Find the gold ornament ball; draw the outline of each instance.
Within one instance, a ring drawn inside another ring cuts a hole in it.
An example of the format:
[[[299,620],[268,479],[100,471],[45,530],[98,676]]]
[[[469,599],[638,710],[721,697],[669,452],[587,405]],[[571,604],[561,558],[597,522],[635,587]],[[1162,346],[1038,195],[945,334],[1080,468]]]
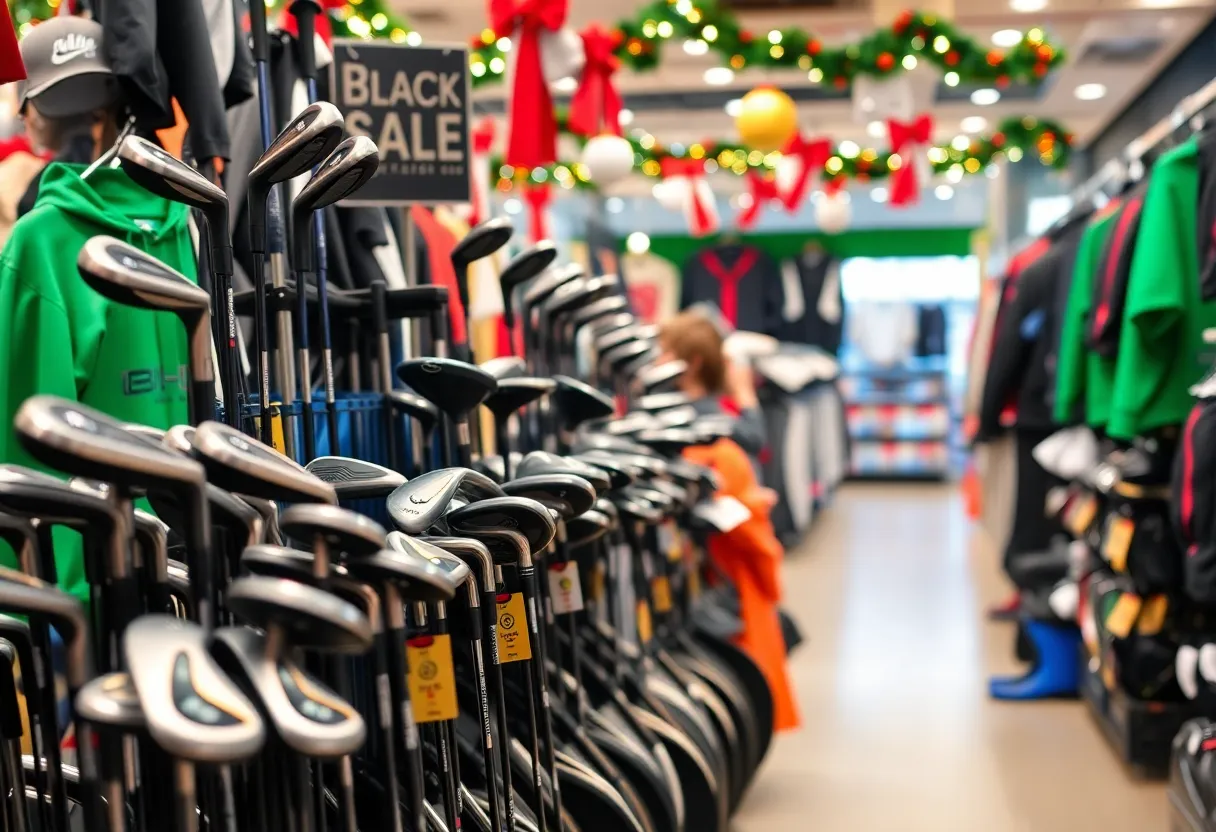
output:
[[[794,101],[782,90],[765,86],[754,89],[743,96],[741,111],[736,120],[736,126],[741,142],[747,147],[765,152],[780,150],[796,134],[798,127],[797,109]]]

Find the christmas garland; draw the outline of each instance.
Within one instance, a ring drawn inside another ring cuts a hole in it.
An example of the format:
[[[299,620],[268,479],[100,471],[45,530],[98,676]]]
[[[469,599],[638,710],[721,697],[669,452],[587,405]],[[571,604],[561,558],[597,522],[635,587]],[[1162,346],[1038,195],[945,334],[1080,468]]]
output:
[[[611,31],[616,43],[614,52],[622,65],[638,72],[656,69],[665,41],[692,41],[701,45],[696,48],[715,52],[723,65],[737,71],[750,67],[804,70],[812,82],[827,82],[843,92],[861,75],[886,77],[915,68],[923,60],[943,71],[946,84],[993,84],[1002,88],[1013,82],[1036,83],[1066,59],[1063,49],[1049,42],[1041,28],[1028,29],[1018,44],[1007,50],[988,48],[932,13],[903,11],[889,27],[882,28],[852,45],[828,46],[812,33],[792,27],[757,34],[742,27],[732,13],[712,0],[654,0],[631,18],[619,21]],[[470,60],[474,86],[496,83],[504,80],[510,43],[487,29],[472,39]]]
[[[954,144],[929,148],[927,154],[934,173],[959,178],[980,173],[1002,154],[1012,162],[1017,162],[1029,154],[1035,154],[1041,163],[1056,168],[1066,168],[1071,150],[1072,137],[1057,121],[1028,117],[1004,119],[991,134],[971,139],[964,148]],[[661,147],[651,135],[628,138],[634,150],[635,168],[647,176],[659,178],[663,158],[704,159],[706,173],[723,171],[745,176],[750,170],[773,170],[782,154],[767,154],[727,141],[707,141],[686,146],[675,144]],[[825,180],[847,179],[861,183],[884,179],[906,162],[896,154],[840,143],[825,163],[822,175]],[[585,165],[580,162],[562,162],[529,170],[513,168],[503,164],[500,157],[490,160],[498,191],[506,192],[525,184],[552,184],[568,189],[596,187]]]

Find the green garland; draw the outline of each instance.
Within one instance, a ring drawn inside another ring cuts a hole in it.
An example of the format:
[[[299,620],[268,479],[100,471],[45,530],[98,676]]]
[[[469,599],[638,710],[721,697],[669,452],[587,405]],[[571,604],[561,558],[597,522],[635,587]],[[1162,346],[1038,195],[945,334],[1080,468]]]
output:
[[[1035,155],[1042,164],[1057,168],[1066,168],[1071,150],[1072,136],[1057,121],[1028,117],[1003,119],[992,133],[972,139],[965,148],[949,145],[930,148],[928,154],[934,173],[961,176],[979,174],[1002,154],[1014,163],[1029,155]],[[753,170],[769,171],[776,167],[780,153],[765,154],[727,141],[708,141],[687,146],[677,145],[659,146],[652,136],[628,138],[634,152],[635,168],[648,177],[658,177],[665,157],[705,159],[707,173],[723,171],[744,175]],[[885,179],[905,162],[889,152],[841,144],[827,161],[822,175],[826,179],[845,179],[863,182]],[[530,170],[511,168],[495,157],[491,162],[499,191],[510,191],[517,185],[550,183],[566,189],[596,188],[582,162],[562,162]]]
[[[843,91],[860,75],[882,78],[905,72],[924,60],[943,71],[947,84],[994,84],[1001,88],[1012,82],[1037,83],[1066,59],[1063,49],[1049,42],[1041,28],[1031,28],[1011,50],[990,49],[931,13],[903,11],[893,23],[850,45],[827,46],[811,32],[792,27],[757,34],[742,27],[731,11],[718,5],[716,0],[654,0],[629,19],[619,21],[612,31],[618,40],[615,53],[624,67],[640,72],[657,68],[665,41],[695,40],[717,55],[723,65],[738,71],[750,67],[804,70],[813,82],[826,82]],[[471,41],[471,58],[474,85],[502,82],[506,69],[506,45],[487,29]]]

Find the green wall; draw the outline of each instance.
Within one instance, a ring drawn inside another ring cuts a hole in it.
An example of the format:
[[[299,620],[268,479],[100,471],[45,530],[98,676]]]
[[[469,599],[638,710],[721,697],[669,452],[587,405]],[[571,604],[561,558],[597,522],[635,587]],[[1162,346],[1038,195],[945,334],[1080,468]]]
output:
[[[836,235],[807,234],[803,232],[742,235],[741,239],[764,250],[777,259],[798,255],[811,240],[821,243],[824,249],[840,257],[890,257],[966,255],[971,253],[972,229],[900,229],[851,231]],[[693,238],[685,236],[651,236],[651,252],[680,265],[697,252],[717,242],[719,238]]]

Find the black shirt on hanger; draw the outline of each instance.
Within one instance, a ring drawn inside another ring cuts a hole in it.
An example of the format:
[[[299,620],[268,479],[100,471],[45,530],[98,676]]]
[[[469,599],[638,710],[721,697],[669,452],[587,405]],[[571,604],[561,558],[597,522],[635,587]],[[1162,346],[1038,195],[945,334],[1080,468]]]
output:
[[[782,296],[780,275],[777,265],[770,256],[756,246],[732,243],[708,248],[692,256],[685,264],[682,272],[680,308],[685,309],[697,303],[709,302],[717,306],[729,322],[738,330],[771,334],[779,325]]]
[[[844,318],[844,301],[839,275],[839,261],[821,250],[810,250],[789,262],[796,271],[797,286],[787,286],[788,276],[783,274],[781,311],[776,328],[771,334],[780,341],[806,344],[818,347],[833,354],[837,353],[841,344]],[[790,290],[801,295],[797,298],[790,297]]]
[[[1093,279],[1093,290],[1086,342],[1091,350],[1107,358],[1113,358],[1117,356],[1129,278],[1148,181],[1146,179],[1134,187],[1123,199],[1098,264],[1098,270]]]

